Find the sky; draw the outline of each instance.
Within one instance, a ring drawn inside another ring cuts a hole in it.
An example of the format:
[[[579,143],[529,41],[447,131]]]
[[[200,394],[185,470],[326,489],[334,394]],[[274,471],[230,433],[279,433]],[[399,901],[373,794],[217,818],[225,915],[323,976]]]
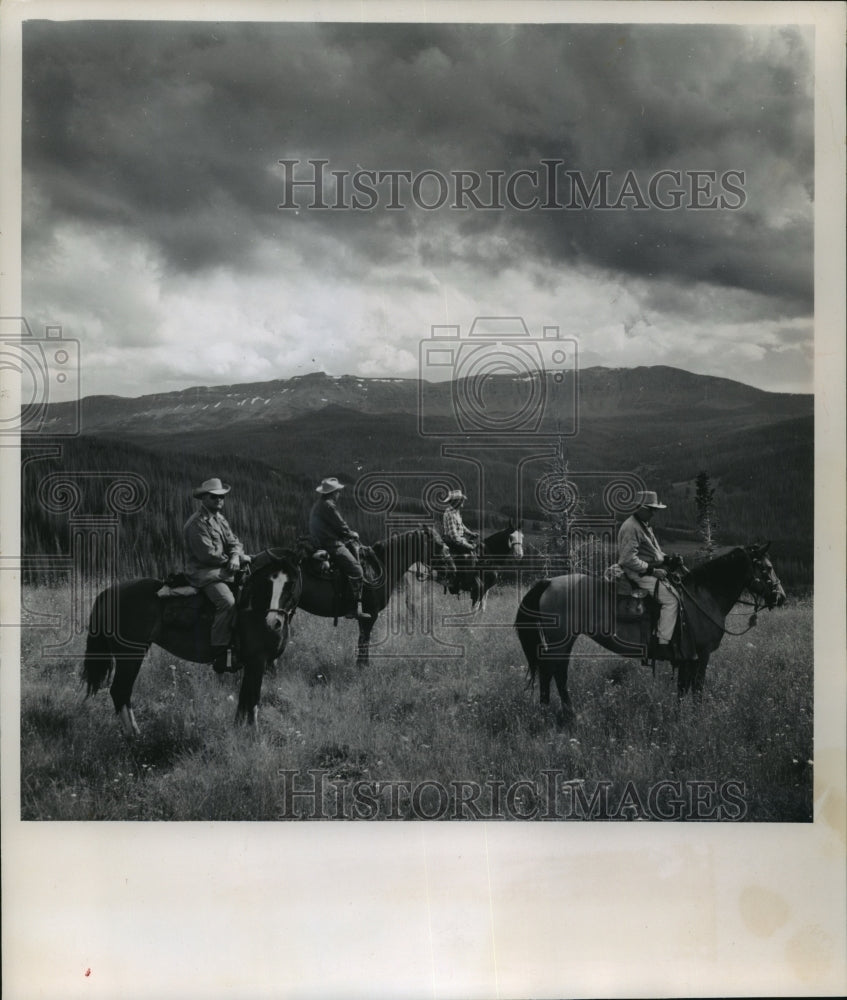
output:
[[[522,317],[533,340],[549,325],[575,341],[578,366],[669,365],[780,391],[813,391],[813,34],[791,26],[372,24],[28,21],[23,31],[23,310],[35,330],[52,323],[81,345],[80,394],[134,395],[182,388],[286,378],[312,371],[378,377],[415,377],[433,326],[452,325],[466,338],[475,317]],[[323,209],[315,206],[314,177],[312,160],[323,160]],[[424,375],[445,378],[450,366]]]

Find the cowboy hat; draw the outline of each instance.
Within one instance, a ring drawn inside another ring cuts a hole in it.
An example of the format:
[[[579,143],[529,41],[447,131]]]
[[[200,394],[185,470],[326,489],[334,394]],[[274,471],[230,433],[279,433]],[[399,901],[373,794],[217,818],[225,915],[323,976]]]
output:
[[[655,491],[644,490],[636,492],[636,500],[639,507],[645,507],[655,509],[667,509],[665,504],[659,502]]]
[[[468,500],[467,496],[459,489],[455,489],[449,491],[446,498],[447,502],[449,503],[461,500]]]
[[[198,499],[208,493],[217,496],[222,496],[230,492],[231,488],[230,484],[223,484],[219,478],[212,478],[207,480],[199,487],[193,491],[193,496]]]
[[[345,488],[344,484],[340,483],[336,477],[330,477],[322,480],[321,484],[317,487],[315,491],[322,494],[329,494],[341,490]]]

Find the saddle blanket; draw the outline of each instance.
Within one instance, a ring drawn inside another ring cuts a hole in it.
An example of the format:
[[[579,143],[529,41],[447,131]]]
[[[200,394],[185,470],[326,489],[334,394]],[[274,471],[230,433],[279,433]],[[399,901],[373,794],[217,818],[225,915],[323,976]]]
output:
[[[157,596],[160,598],[185,597],[189,597],[199,593],[198,589],[190,585],[178,586],[173,587],[165,583],[157,592]]]

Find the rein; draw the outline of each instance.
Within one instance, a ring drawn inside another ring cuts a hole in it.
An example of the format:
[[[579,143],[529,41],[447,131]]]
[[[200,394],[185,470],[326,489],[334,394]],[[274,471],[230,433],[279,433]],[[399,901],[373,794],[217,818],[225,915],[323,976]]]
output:
[[[703,608],[686,587],[681,582],[675,585],[709,621],[727,635],[736,636],[740,636],[744,635],[752,629],[757,623],[757,619],[758,611],[765,607],[765,604],[759,604],[758,596],[754,594],[754,602],[741,602],[737,601],[734,603],[741,603],[754,608],[754,613],[750,616],[748,627],[742,631],[736,632],[731,631],[725,627],[725,625],[715,620],[707,610]]]

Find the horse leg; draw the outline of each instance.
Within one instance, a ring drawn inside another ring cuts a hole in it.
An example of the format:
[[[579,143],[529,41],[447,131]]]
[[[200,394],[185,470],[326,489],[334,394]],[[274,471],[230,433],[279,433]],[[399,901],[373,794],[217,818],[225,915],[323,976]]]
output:
[[[706,671],[709,660],[709,652],[698,653],[698,659],[692,662],[692,691],[695,701],[700,701],[704,685]]]
[[[359,636],[357,646],[357,655],[356,664],[357,668],[362,669],[368,666],[369,660],[369,642],[372,630],[378,616],[375,612],[370,619],[359,619]]]
[[[549,662],[542,660],[538,662],[539,682],[539,697],[541,706],[549,706],[550,700],[550,690],[552,678],[552,668]]]
[[[570,641],[562,655],[558,656],[552,668],[553,676],[560,699],[561,709],[557,717],[559,724],[571,721],[574,715],[567,685],[571,649],[574,640]]]
[[[256,725],[258,721],[258,708],[266,662],[266,658],[261,650],[248,648],[242,650],[242,654],[244,667],[235,719],[237,723],[246,722],[250,725]]]
[[[131,704],[131,696],[133,687],[147,650],[139,656],[130,657],[117,655],[112,683],[110,687],[110,693],[116,712],[119,717],[124,734],[129,738],[140,736],[140,731],[135,719]]]
[[[695,683],[698,664],[697,660],[687,660],[677,661],[677,678],[678,698],[681,700],[690,691]]]

